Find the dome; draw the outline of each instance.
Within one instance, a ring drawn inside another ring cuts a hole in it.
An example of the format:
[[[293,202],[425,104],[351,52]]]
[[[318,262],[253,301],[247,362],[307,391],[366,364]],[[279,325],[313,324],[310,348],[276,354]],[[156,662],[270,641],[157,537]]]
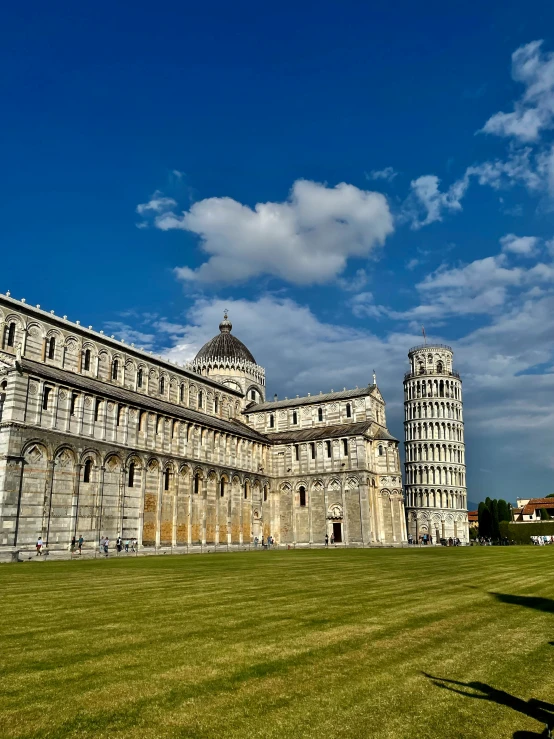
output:
[[[232,324],[228,319],[227,313],[225,312],[223,321],[219,325],[220,333],[205,344],[196,355],[195,360],[242,360],[256,364],[254,357],[244,344],[236,337],[231,334]]]

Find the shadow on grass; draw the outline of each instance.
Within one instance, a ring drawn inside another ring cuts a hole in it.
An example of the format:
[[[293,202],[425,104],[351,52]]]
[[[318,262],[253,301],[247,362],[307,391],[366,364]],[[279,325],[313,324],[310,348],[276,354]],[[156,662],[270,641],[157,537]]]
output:
[[[442,688],[466,697],[493,702],[508,707],[540,722],[546,725],[542,733],[523,731],[516,731],[513,735],[513,739],[522,739],[534,737],[554,737],[554,704],[534,699],[526,701],[501,690],[496,689],[487,684],[479,682],[462,682],[434,676],[424,672],[423,675],[431,680],[435,686]]]
[[[521,596],[501,593],[491,592],[490,595],[491,595],[501,602],[513,605],[517,605],[549,613],[554,613],[554,600],[535,596]]]

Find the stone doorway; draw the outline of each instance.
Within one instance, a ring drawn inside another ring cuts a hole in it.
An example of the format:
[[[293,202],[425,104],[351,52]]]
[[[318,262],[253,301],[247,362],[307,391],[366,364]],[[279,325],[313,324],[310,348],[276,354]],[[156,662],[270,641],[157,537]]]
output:
[[[334,543],[342,543],[342,523],[338,522],[333,522],[332,526],[333,530],[334,539]]]

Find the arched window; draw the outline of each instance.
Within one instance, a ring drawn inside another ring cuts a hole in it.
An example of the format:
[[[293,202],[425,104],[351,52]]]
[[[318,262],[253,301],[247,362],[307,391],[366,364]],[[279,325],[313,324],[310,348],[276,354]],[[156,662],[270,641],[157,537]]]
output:
[[[112,380],[117,380],[118,378],[118,371],[119,363],[117,359],[112,361]]]
[[[348,454],[348,441],[347,439],[343,439],[343,452],[346,457]]]
[[[302,508],[306,506],[306,491],[304,486],[299,487],[299,504]]]
[[[123,406],[119,405],[117,406],[116,425],[119,426],[121,425],[121,423],[123,412]]]
[[[139,431],[144,431],[145,426],[144,422],[147,418],[147,413],[144,411],[140,411],[138,418],[138,427]]]
[[[263,498],[264,502],[267,501],[267,496],[268,494],[267,489],[267,485],[265,485],[263,491]]]
[[[379,444],[378,451],[379,456],[383,456],[383,446]]]
[[[323,410],[322,408],[318,408],[318,421],[323,421]]]
[[[143,384],[143,369],[139,367],[137,374],[137,388],[141,388]]]
[[[310,443],[311,455],[311,459],[315,459],[316,457],[316,446],[314,442],[312,442]]]
[[[437,373],[442,374],[443,372],[443,365],[442,361],[438,361],[437,364]]]
[[[439,387],[439,391],[440,397],[444,397],[444,381],[442,380],[441,379]]]
[[[203,408],[203,393],[201,390],[198,395],[198,406],[199,408]]]
[[[159,388],[159,392],[160,394],[164,394],[165,388],[165,378],[162,376],[160,379]]]
[[[135,463],[131,462],[129,466],[128,477],[128,487],[132,488],[133,486],[134,488],[135,468]]]
[[[84,368],[85,372],[90,370],[91,350],[90,349],[86,349],[84,355]]]
[[[15,322],[13,322],[9,324],[7,331],[7,342],[6,342],[8,347],[12,347],[14,346],[15,338],[15,332],[16,326]]]
[[[275,416],[272,414],[271,413],[269,420],[269,422],[270,428],[274,428],[275,424]]]
[[[351,405],[349,402],[346,406],[346,414],[347,418],[350,418],[352,415]]]
[[[170,487],[170,469],[166,468],[164,475],[164,491],[168,491]]]
[[[295,425],[297,424],[297,412],[295,411],[293,411],[292,418],[292,424]]]
[[[200,479],[200,475],[198,472],[195,476],[194,481],[194,494],[198,494],[199,492]]]
[[[251,399],[254,400],[256,399],[256,394],[255,390],[251,390]]]
[[[326,445],[327,457],[331,459],[332,453],[331,441],[327,440],[329,441],[326,441]]]
[[[179,394],[179,401],[182,402],[184,401],[184,385],[182,384],[180,385]]]
[[[96,398],[95,403],[94,420],[97,421],[99,420],[100,410],[102,401],[98,398]]]
[[[91,474],[92,470],[93,462],[91,459],[87,459],[85,463],[84,468],[83,482],[86,483],[90,483],[91,479]]]
[[[225,479],[223,478],[221,478],[220,485],[220,497],[224,497],[225,493]]]
[[[248,499],[248,484],[249,483],[245,482],[244,487],[244,498],[245,500]]]
[[[216,397],[214,401],[214,410],[215,414],[218,414],[219,410],[219,399]]]
[[[51,337],[49,341],[48,356],[49,359],[54,359],[55,357],[55,352],[56,344],[55,337]]]

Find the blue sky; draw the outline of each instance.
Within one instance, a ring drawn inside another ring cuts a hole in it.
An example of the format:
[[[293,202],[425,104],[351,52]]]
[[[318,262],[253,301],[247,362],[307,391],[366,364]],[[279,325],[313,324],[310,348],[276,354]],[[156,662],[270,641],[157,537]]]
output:
[[[402,437],[402,381],[408,347],[420,341],[422,322],[430,339],[452,344],[464,379],[469,499],[553,493],[554,294],[553,233],[554,179],[554,33],[554,5],[532,0],[514,9],[500,3],[390,3],[383,9],[367,3],[297,4],[212,3],[202,8],[184,4],[30,3],[5,9],[0,26],[2,179],[2,282],[0,289],[184,361],[216,332],[223,306],[229,308],[236,332],[267,370],[269,393],[283,396],[367,383],[375,367],[395,435]]]

